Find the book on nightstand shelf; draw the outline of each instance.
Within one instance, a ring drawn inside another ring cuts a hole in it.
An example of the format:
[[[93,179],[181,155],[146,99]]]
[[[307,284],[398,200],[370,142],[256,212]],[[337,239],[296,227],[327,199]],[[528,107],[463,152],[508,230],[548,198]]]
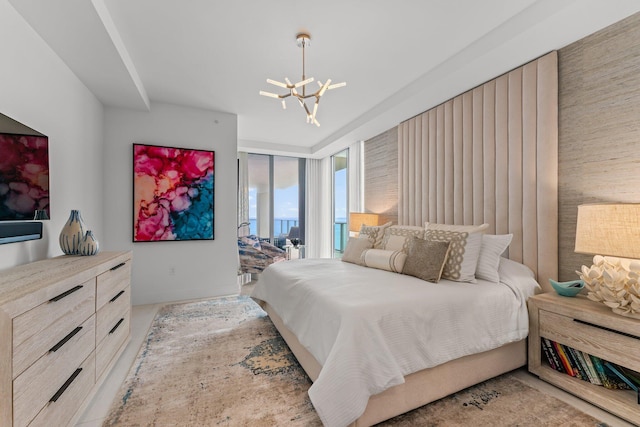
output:
[[[566,373],[566,371],[563,366],[561,362],[552,347],[552,345],[549,339],[542,337],[541,340],[541,344],[542,350],[546,357],[551,367],[559,372]]]
[[[620,366],[573,348],[542,337],[541,342],[542,351],[545,356],[550,367],[555,370],[605,388],[613,390],[632,390],[636,392],[638,396],[638,402],[640,405],[640,373],[634,371]]]

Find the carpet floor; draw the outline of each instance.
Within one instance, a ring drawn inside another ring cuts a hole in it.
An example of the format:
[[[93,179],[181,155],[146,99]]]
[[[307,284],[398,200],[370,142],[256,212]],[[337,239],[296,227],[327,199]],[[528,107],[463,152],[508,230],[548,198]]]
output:
[[[322,426],[306,393],[311,383],[265,313],[249,297],[241,296],[165,306],[158,313],[129,373],[109,411],[104,426]],[[565,403],[528,386],[508,373],[384,422],[381,426],[599,426],[606,425]]]

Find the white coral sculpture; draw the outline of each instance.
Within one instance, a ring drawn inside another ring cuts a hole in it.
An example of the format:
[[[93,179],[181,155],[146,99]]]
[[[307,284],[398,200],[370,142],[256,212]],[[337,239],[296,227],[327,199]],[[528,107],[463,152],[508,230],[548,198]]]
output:
[[[593,265],[589,267],[583,265],[580,271],[576,272],[584,282],[588,292],[587,297],[591,300],[602,303],[611,308],[613,312],[625,316],[640,318],[640,260],[636,260],[596,255],[593,259]]]

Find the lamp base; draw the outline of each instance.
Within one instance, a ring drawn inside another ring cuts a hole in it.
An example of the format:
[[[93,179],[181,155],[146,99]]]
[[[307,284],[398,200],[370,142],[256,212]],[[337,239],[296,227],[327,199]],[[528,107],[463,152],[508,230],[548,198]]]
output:
[[[615,313],[624,316],[640,319],[640,262],[623,258],[607,257],[596,255],[593,260],[594,264],[590,267],[582,266],[579,276],[583,280],[588,291],[587,297],[593,301],[603,303]]]
[[[631,312],[625,311],[615,308],[613,308],[612,311],[617,314],[623,316],[638,319],[640,320],[640,313],[635,312]]]

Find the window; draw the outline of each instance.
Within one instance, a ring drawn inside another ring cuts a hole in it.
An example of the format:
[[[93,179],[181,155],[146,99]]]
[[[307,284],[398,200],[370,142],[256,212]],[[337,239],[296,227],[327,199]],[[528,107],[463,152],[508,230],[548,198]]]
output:
[[[289,157],[254,154],[248,154],[249,205],[249,211],[250,233],[272,242],[280,247],[284,246],[287,237],[297,237],[304,243],[304,183],[305,159]]]
[[[348,237],[347,217],[348,197],[348,150],[344,150],[332,156],[333,205],[333,258],[341,258],[345,248]]]

